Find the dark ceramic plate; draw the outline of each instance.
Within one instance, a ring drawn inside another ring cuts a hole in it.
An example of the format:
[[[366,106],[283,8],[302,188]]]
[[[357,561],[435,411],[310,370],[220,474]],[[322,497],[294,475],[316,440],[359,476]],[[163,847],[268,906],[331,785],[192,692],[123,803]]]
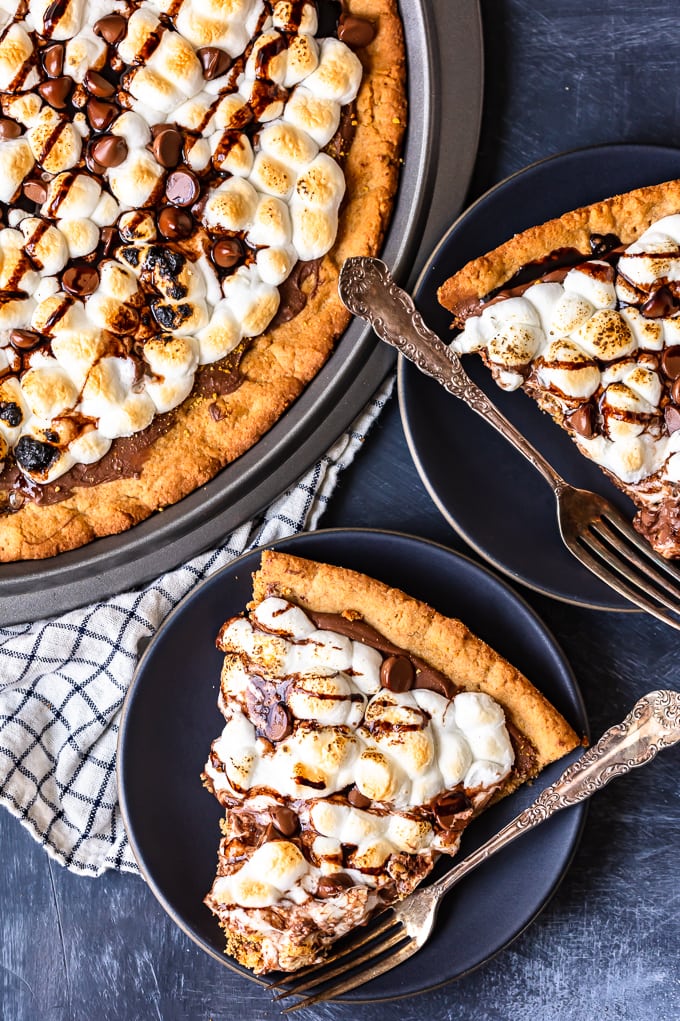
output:
[[[121,805],[127,831],[139,866],[159,901],[177,924],[209,954],[250,978],[254,976],[225,958],[220,929],[202,900],[212,882],[219,836],[220,805],[201,785],[199,777],[212,742],[224,725],[216,703],[222,655],[215,649],[215,637],[222,622],[243,609],[251,594],[251,574],[259,565],[259,552],[252,552],[205,581],[174,610],[146,650],[126,700],[119,738],[118,775]],[[426,601],[447,615],[459,616],[477,633],[537,682],[580,734],[588,729],[583,704],[571,671],[555,641],[529,607],[503,583],[486,570],[440,546],[401,534],[366,530],[328,530],[291,537],[274,545],[289,552],[363,571]],[[375,1000],[420,992],[463,975],[492,956],[521,932],[544,906],[567,869],[579,838],[585,809],[579,805],[529,834],[470,876],[443,906],[435,935],[417,957],[362,989],[358,1000]],[[520,791],[479,817],[465,837],[462,853],[469,853],[524,807],[536,794],[536,788]],[[555,779],[567,761],[544,772],[545,782]]]
[[[402,358],[399,373],[400,408],[409,446],[423,482],[446,519],[477,552],[514,579],[551,596],[585,606],[614,610],[631,609],[631,605],[582,566],[564,547],[557,526],[554,498],[549,487],[521,455],[464,405]],[[415,300],[426,321],[445,341],[450,335],[450,315],[437,301],[437,290],[444,280],[468,261],[492,249],[517,232],[578,207],[630,189],[680,176],[680,150],[639,145],[614,145],[568,152],[532,165],[488,191],[454,223],[435,250],[416,285]],[[582,457],[569,437],[523,393],[505,393],[494,384],[478,356],[463,359],[468,374],[490,394],[492,400],[570,483],[603,494],[632,519],[633,504],[610,483],[596,465]]]

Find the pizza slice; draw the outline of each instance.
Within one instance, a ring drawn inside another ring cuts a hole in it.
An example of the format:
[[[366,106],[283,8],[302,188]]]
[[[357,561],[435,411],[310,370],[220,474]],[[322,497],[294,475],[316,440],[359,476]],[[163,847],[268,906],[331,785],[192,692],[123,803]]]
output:
[[[407,896],[427,876],[440,853],[455,854],[464,828],[493,800],[504,795],[579,744],[579,737],[527,679],[457,620],[446,618],[420,601],[360,573],[266,550],[255,579],[249,616],[234,617],[223,625],[216,644],[225,652],[219,700],[227,725],[212,747],[202,780],[225,808],[216,878],[205,900],[225,933],[227,953],[254,972],[293,971],[317,961],[330,944],[367,920],[374,910]]]
[[[452,314],[457,334],[451,346],[460,354],[479,352],[499,386],[506,390],[523,389],[572,436],[582,454],[595,462],[636,505],[635,526],[657,552],[668,558],[680,556],[680,180],[629,192],[574,211],[523,232],[462,268],[441,286],[438,299]]]

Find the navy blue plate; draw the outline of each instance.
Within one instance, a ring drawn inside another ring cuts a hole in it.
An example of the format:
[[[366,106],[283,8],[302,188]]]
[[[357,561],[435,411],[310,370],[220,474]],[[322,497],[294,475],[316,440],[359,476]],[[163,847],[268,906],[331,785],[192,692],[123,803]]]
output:
[[[533,467],[477,415],[401,357],[399,372],[400,407],[409,447],[424,484],[445,518],[481,556],[517,581],[553,597],[588,607],[630,611],[631,605],[580,564],[564,546],[558,532],[553,493]],[[446,340],[450,337],[450,314],[438,304],[437,291],[446,278],[470,260],[490,250],[522,230],[573,209],[617,193],[680,176],[680,150],[640,145],[610,145],[565,153],[529,166],[487,192],[452,225],[426,264],[413,296],[428,325]],[[596,465],[581,456],[571,439],[523,393],[505,393],[496,386],[478,356],[464,358],[465,369],[505,414],[571,484],[601,493],[632,519],[633,504],[612,485]]]
[[[202,901],[213,880],[219,836],[220,805],[201,785],[199,777],[212,741],[222,730],[223,721],[216,704],[222,655],[215,648],[215,637],[224,619],[243,610],[251,595],[251,574],[259,566],[259,550],[246,555],[202,583],[171,614],[144,653],[125,703],[119,738],[118,775],[121,809],[134,854],[151,889],[175,922],[211,956],[251,979],[252,975],[224,956],[221,930]],[[439,545],[396,533],[347,529],[307,533],[277,542],[274,548],[364,572],[424,600],[446,615],[457,616],[534,680],[580,734],[588,732],[585,711],[577,685],[562,652],[537,616],[515,593],[485,569]],[[401,967],[363,987],[353,1003],[414,994],[463,975],[496,953],[518,935],[542,909],[565,873],[579,838],[586,809],[582,804],[528,834],[469,877],[444,903],[435,934],[424,950]],[[541,787],[519,791],[481,816],[465,836],[462,853],[469,853],[526,806]],[[541,782],[555,780],[568,760],[546,770]]]

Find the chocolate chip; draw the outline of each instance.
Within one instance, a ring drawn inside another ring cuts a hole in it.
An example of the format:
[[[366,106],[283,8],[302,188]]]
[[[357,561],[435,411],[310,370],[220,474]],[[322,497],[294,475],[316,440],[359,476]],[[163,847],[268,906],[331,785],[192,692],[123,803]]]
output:
[[[184,210],[169,206],[162,209],[158,217],[158,229],[161,235],[167,239],[172,240],[179,240],[187,237],[193,232],[194,226],[193,220],[190,214]]]
[[[675,404],[680,406],[680,378],[674,381],[671,388],[671,398]]]
[[[182,167],[169,174],[166,183],[166,195],[169,201],[178,206],[190,206],[195,202],[200,193],[200,185],[194,173],[187,168]]]
[[[416,672],[416,676],[414,686],[417,689],[434,691],[447,699],[453,698],[457,689],[453,682],[443,674],[433,668],[428,667],[425,663],[419,663]]]
[[[567,417],[567,421],[574,431],[585,438],[591,438],[595,433],[594,423],[593,408],[590,403],[582,405]]]
[[[73,80],[67,76],[52,78],[38,86],[38,91],[44,100],[51,106],[56,109],[62,109],[66,107],[74,84]]]
[[[287,837],[293,836],[298,832],[299,826],[299,819],[296,813],[291,809],[285,806],[281,806],[271,810],[272,821],[274,825],[280,833]]]
[[[99,282],[99,275],[97,271],[93,266],[85,264],[78,264],[70,266],[63,272],[61,281],[62,287],[66,292],[79,297],[90,295],[97,289]]]
[[[116,14],[110,14],[101,18],[94,24],[93,28],[94,32],[108,43],[114,45],[122,39],[126,31],[126,20],[122,15]]]
[[[15,349],[25,351],[34,349],[43,339],[41,334],[35,331],[22,329],[12,329],[9,335],[10,342]]]
[[[347,798],[348,802],[354,807],[360,809],[365,809],[372,803],[370,798],[366,797],[355,785],[348,791]]]
[[[117,116],[119,112],[118,107],[113,104],[101,101],[95,98],[90,98],[87,103],[85,109],[88,120],[92,128],[96,131],[102,131],[106,130]]]
[[[316,892],[316,896],[320,898],[327,898],[335,896],[341,892],[354,886],[354,883],[350,876],[343,872],[339,872],[332,875],[322,876],[319,881]]]
[[[415,676],[413,664],[406,656],[389,656],[382,662],[380,672],[381,686],[397,693],[406,692],[412,688]]]
[[[120,241],[120,236],[116,227],[108,226],[101,229],[100,240],[103,255],[106,256],[110,255],[113,250]]]
[[[200,48],[196,51],[202,66],[204,79],[211,80],[221,76],[227,72],[231,65],[231,59],[225,51],[216,47],[210,46]]]
[[[287,708],[284,703],[279,702],[272,705],[268,713],[265,734],[268,739],[274,743],[282,741],[291,733],[293,728],[291,719]]]
[[[176,167],[180,161],[182,153],[183,141],[181,133],[176,129],[170,126],[164,126],[163,130],[156,133],[152,146],[153,153],[158,163],[166,169]]]
[[[111,98],[115,93],[115,87],[102,75],[96,71],[90,69],[86,73],[83,80],[83,84],[85,88],[90,94],[99,98]]]
[[[665,422],[668,433],[671,434],[680,429],[680,408],[674,405],[667,405],[664,410]]]
[[[211,257],[213,261],[218,267],[226,269],[231,268],[243,257],[243,250],[240,241],[236,238],[224,238],[215,242],[211,250]]]
[[[19,137],[21,134],[21,126],[15,121],[9,118],[0,118],[0,139],[11,139]]]
[[[270,823],[263,831],[260,838],[261,843],[266,843],[275,840],[280,840],[282,835],[273,824]]]
[[[670,379],[676,379],[680,377],[680,346],[665,348],[661,357],[661,364],[664,372]]]
[[[664,286],[654,291],[647,300],[640,307],[640,311],[646,318],[659,318],[672,315],[678,308],[678,301],[668,287]]]
[[[344,14],[340,18],[338,24],[338,38],[353,50],[367,46],[375,37],[376,32],[374,24],[364,19]]]
[[[41,206],[45,202],[48,192],[47,186],[41,181],[31,180],[23,183],[22,190],[27,199]]]
[[[440,825],[446,829],[450,828],[461,815],[470,815],[472,808],[471,803],[463,791],[444,795],[435,802],[433,806],[433,810],[436,818]]]
[[[57,78],[62,75],[64,63],[65,51],[63,44],[53,44],[44,50],[42,56],[42,61],[46,74],[51,78]]]
[[[124,138],[117,135],[108,134],[102,136],[92,143],[90,150],[92,156],[97,163],[106,168],[110,168],[118,166],[124,162],[128,153],[128,148]]]

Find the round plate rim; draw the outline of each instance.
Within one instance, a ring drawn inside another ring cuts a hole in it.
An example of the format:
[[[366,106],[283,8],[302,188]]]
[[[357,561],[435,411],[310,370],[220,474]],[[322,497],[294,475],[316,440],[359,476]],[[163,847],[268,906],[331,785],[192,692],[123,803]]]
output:
[[[265,549],[284,549],[289,545],[325,537],[340,538],[365,535],[426,546],[478,572],[522,608],[550,646],[561,676],[570,689],[579,717],[578,724],[587,739],[590,735],[589,722],[582,693],[570,663],[555,636],[532,606],[502,578],[485,565],[434,540],[396,530],[358,527],[336,527],[292,534],[249,550],[199,582],[169,613],[150,640],[140,658],[122,705],[116,752],[116,779],[122,820],[129,843],[142,877],[167,915],[194,944],[232,972],[264,988],[268,988],[269,982],[246,970],[209,945],[196,934],[167,900],[147,866],[134,834],[129,815],[126,788],[123,782],[123,766],[128,721],[140,680],[156,646],[189,604],[201,596],[203,589],[223,576],[238,571],[239,565]],[[589,805],[586,801],[573,806],[570,814],[576,818],[577,824],[570,839],[564,864],[541,903],[515,932],[502,944],[481,960],[458,974],[418,990],[364,999],[345,995],[337,1002],[351,1004],[370,1004],[410,998],[442,987],[463,978],[492,960],[525,932],[547,907],[567,874],[581,840]]]
[[[419,453],[406,407],[405,384],[405,373],[412,370],[408,361],[401,353],[398,358],[397,387],[401,421],[409,451],[420,478],[430,497],[445,520],[467,545],[489,565],[514,581],[543,596],[547,596],[565,604],[598,611],[623,614],[641,614],[642,610],[634,606],[615,605],[572,597],[535,582],[524,574],[515,571],[477,542],[469,532],[454,518],[430,480]],[[424,285],[428,274],[460,224],[496,193],[503,190],[516,179],[540,167],[557,162],[562,162],[569,158],[609,152],[618,149],[634,155],[635,151],[667,153],[680,156],[680,147],[641,143],[611,142],[604,144],[573,148],[538,159],[510,174],[488,189],[454,218],[427,259],[414,285],[412,293],[416,297]]]

